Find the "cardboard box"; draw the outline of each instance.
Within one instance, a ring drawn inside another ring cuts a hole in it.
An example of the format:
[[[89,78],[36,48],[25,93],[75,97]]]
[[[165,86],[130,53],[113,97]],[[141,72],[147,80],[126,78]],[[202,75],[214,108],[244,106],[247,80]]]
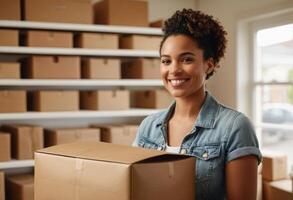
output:
[[[118,144],[131,146],[136,136],[137,130],[138,130],[138,126],[136,125],[94,125],[91,127],[97,127],[101,129],[101,141],[110,143],[114,144]]]
[[[122,49],[128,49],[147,50],[154,50],[158,51],[160,46],[160,41],[161,43],[162,37],[160,36],[153,36],[135,35],[128,35],[124,36],[121,36],[119,42],[119,48]]]
[[[98,128],[65,128],[61,129],[46,129],[45,132],[45,141],[46,147],[56,145],[74,142],[82,140],[95,140],[100,141],[100,129]]]
[[[29,125],[11,124],[3,124],[1,128],[4,132],[9,132],[11,137],[11,150],[12,156],[13,158],[21,160],[32,159],[34,158],[34,153],[35,151],[44,147],[44,137],[43,128],[38,126]]]
[[[0,90],[0,113],[21,112],[26,112],[27,110],[27,106],[26,93],[25,91],[17,90]]]
[[[73,33],[69,32],[53,31],[40,31],[35,30],[31,31],[27,31],[25,37],[25,46],[38,47],[53,47],[72,48],[73,46]]]
[[[56,199],[69,200],[76,199],[93,200],[97,199],[108,200],[131,200],[149,200],[154,199],[183,200],[194,200],[195,194],[195,158],[184,155],[174,154],[169,154],[163,151],[150,150],[106,143],[86,141],[76,143],[66,144],[51,147],[41,150],[36,153],[35,166],[35,200]]]
[[[0,162],[7,161],[9,161],[11,158],[11,139],[10,134],[6,132],[0,131]]]
[[[126,62],[122,64],[122,78],[131,79],[160,79],[160,60],[158,59],[145,59],[139,58],[130,62]]]
[[[115,90],[105,90],[103,91],[82,91],[81,94],[81,109],[94,110],[122,110],[129,109],[130,107],[130,96],[129,91]]]
[[[7,178],[6,183],[7,188],[6,190],[8,199],[11,200],[34,200],[34,179],[33,175],[29,174],[24,174],[20,175],[15,175]]]
[[[81,63],[80,58],[81,57],[75,56],[32,56],[26,60],[26,64],[23,68],[23,75],[25,78],[38,79],[79,79],[81,75],[80,68]]]
[[[119,59],[114,59],[92,58],[88,58],[84,60],[83,59],[81,68],[82,74],[82,78],[91,79],[120,79],[121,77],[121,63]]]
[[[115,0],[103,0],[99,2],[98,2],[94,5],[95,17],[95,23],[100,24],[116,25],[133,26],[148,26],[148,2],[143,1]]]
[[[3,176],[5,176],[3,171],[0,171],[0,200],[5,200],[5,177]]]
[[[20,0],[0,0],[0,20],[20,20],[21,18],[20,10],[21,8],[20,4]]]
[[[269,200],[293,200],[293,196],[292,189],[291,180],[287,179],[284,180],[276,181],[271,182],[270,185],[270,196]]]
[[[107,49],[118,49],[119,47],[119,39],[117,34],[113,34],[91,33],[79,33],[81,34],[77,35],[76,41],[76,45],[75,46],[80,48]]]
[[[274,153],[268,153],[264,152],[263,155],[263,166],[262,173],[263,179],[267,180],[268,181],[273,181],[277,180],[284,179],[287,177],[287,156],[285,155]]]
[[[162,28],[164,25],[164,20],[160,19],[155,21],[154,21],[150,23],[150,27]]]
[[[90,0],[61,0],[63,1],[57,0],[24,0],[24,20],[31,21],[54,22],[70,23],[91,24],[93,23],[93,10],[92,5]]]
[[[37,111],[49,112],[52,111],[78,111],[79,109],[79,95],[78,91],[37,91],[32,93],[32,110]]]
[[[138,108],[154,108],[161,109],[169,107],[174,100],[172,96],[165,90],[150,90],[148,91],[135,91],[132,93],[132,97],[133,99],[131,107]]]
[[[0,46],[19,46],[18,30],[17,32],[17,30],[7,29],[0,29]]]
[[[0,79],[20,79],[20,63],[14,62],[0,62]]]

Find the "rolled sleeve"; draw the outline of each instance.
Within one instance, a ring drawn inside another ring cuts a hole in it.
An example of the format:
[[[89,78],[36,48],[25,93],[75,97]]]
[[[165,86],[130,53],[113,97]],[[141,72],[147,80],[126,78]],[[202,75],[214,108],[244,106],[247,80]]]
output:
[[[241,114],[237,115],[228,134],[226,146],[226,162],[245,156],[251,155],[256,156],[259,164],[262,160],[262,156],[260,151],[258,142],[253,126],[250,121],[245,115]]]

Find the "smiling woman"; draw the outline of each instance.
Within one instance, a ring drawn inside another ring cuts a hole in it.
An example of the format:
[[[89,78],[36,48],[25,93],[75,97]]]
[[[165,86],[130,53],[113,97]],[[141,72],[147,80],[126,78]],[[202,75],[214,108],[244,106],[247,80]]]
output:
[[[165,22],[163,39],[160,46],[161,66],[161,76],[165,87],[176,100],[167,110],[148,116],[141,124],[133,145],[141,147],[191,155],[197,158],[196,165],[196,200],[224,199],[234,200],[256,200],[257,165],[262,159],[254,129],[248,118],[242,113],[226,107],[218,102],[205,88],[206,80],[210,78],[219,66],[219,61],[224,55],[226,44],[226,32],[217,20],[210,16],[198,11],[184,9],[177,12]]]

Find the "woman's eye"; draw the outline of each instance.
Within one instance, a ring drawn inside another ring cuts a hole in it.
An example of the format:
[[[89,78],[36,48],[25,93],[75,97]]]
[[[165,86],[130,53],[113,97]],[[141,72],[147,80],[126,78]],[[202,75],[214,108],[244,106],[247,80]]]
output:
[[[160,61],[162,62],[161,63],[165,65],[171,64],[169,63],[172,61],[165,59],[164,59]]]
[[[191,63],[193,60],[193,58],[187,57],[183,58],[182,57],[182,62],[185,63]]]

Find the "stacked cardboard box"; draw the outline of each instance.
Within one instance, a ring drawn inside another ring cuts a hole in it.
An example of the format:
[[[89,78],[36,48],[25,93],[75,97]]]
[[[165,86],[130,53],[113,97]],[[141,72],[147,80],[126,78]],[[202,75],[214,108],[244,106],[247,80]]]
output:
[[[80,77],[80,57],[74,56],[32,56],[26,60],[25,66],[23,68],[23,75],[25,78],[40,79],[79,79]]]
[[[98,2],[94,5],[95,17],[95,23],[100,24],[116,25],[137,26],[148,26],[148,3],[144,1],[117,0],[103,0]]]
[[[64,1],[48,0],[41,0],[43,1],[35,0],[24,0],[24,20],[31,21],[55,22],[69,23],[93,24],[93,10],[92,5],[90,0],[68,0]]]
[[[118,144],[131,146],[135,138],[138,128],[138,126],[136,125],[92,125],[92,127],[97,127],[101,129],[101,141],[116,144]]]
[[[104,58],[87,58],[83,60],[82,61],[82,65],[81,69],[82,73],[82,78],[91,79],[120,79],[121,77],[121,63],[119,59],[114,59],[108,58],[110,59]]]
[[[96,128],[64,128],[60,129],[46,129],[45,132],[45,145],[46,147],[56,145],[74,142],[82,140],[93,140],[100,141],[100,129]]]
[[[100,91],[81,91],[81,109],[96,110],[125,110],[130,108],[130,96],[129,91],[119,90],[102,90]]]
[[[146,50],[159,50],[160,43],[162,39],[162,37],[160,36],[153,36],[135,35],[128,35],[124,36],[121,36],[119,42],[119,48],[124,49],[129,49]]]
[[[9,133],[5,132],[2,132],[1,130],[0,135],[0,162],[5,161],[9,161],[11,158],[11,138]]]
[[[116,34],[111,34],[93,33],[82,33],[78,35],[77,34],[75,46],[81,48],[87,48],[106,49],[118,49],[119,47],[119,42],[118,35]]]
[[[2,171],[0,171],[0,200],[5,200],[5,183],[4,172]]]
[[[180,200],[194,200],[195,192],[195,158],[184,155],[169,154],[163,151],[150,150],[106,143],[87,141],[80,141],[82,142],[59,145],[51,147],[41,150],[36,153],[35,166],[35,200],[56,199],[68,200],[75,199],[101,199],[105,200],[116,199],[130,200],[131,199],[157,199]]]
[[[34,157],[34,153],[35,151],[44,147],[44,139],[43,128],[38,126],[28,125],[18,125],[14,124],[14,125],[10,124],[10,125],[6,124],[8,125],[2,125],[1,130],[6,131],[4,132],[9,132],[11,137],[11,149],[12,157],[16,159],[24,160],[29,159],[33,159]]]
[[[139,59],[135,59],[129,62],[124,62],[122,65],[122,78],[128,78],[133,79],[131,78],[138,79],[160,79],[160,60],[158,59],[147,59],[137,58]]]
[[[0,5],[1,3],[0,10],[0,20],[20,20],[21,18],[21,11],[20,13],[21,8],[20,4],[20,0],[0,0]]]
[[[16,62],[0,62],[0,79],[4,78],[5,79],[20,79],[20,63]]]
[[[7,199],[12,200],[34,200],[34,176],[30,174],[25,174],[21,175],[17,175],[11,176],[6,179],[6,185]]]
[[[34,111],[45,111],[43,112],[49,111],[47,112],[54,111],[78,111],[79,109],[79,92],[77,91],[35,91],[30,95],[31,109]]]
[[[172,102],[173,101],[173,97],[165,90],[151,90],[147,91],[136,91],[132,92],[132,97],[133,99],[131,107],[140,108],[155,108],[160,109],[167,108]]]
[[[164,25],[164,20],[160,19],[155,21],[154,21],[150,23],[150,27],[162,28]]]
[[[25,37],[25,46],[38,47],[55,47],[72,48],[73,46],[73,33],[68,32],[52,31],[43,31],[29,30],[31,31],[27,31]]]
[[[19,46],[18,30],[6,29],[0,29],[0,46]]]
[[[7,112],[26,112],[27,110],[27,106],[26,93],[25,91],[17,90],[0,90],[0,113]]]

